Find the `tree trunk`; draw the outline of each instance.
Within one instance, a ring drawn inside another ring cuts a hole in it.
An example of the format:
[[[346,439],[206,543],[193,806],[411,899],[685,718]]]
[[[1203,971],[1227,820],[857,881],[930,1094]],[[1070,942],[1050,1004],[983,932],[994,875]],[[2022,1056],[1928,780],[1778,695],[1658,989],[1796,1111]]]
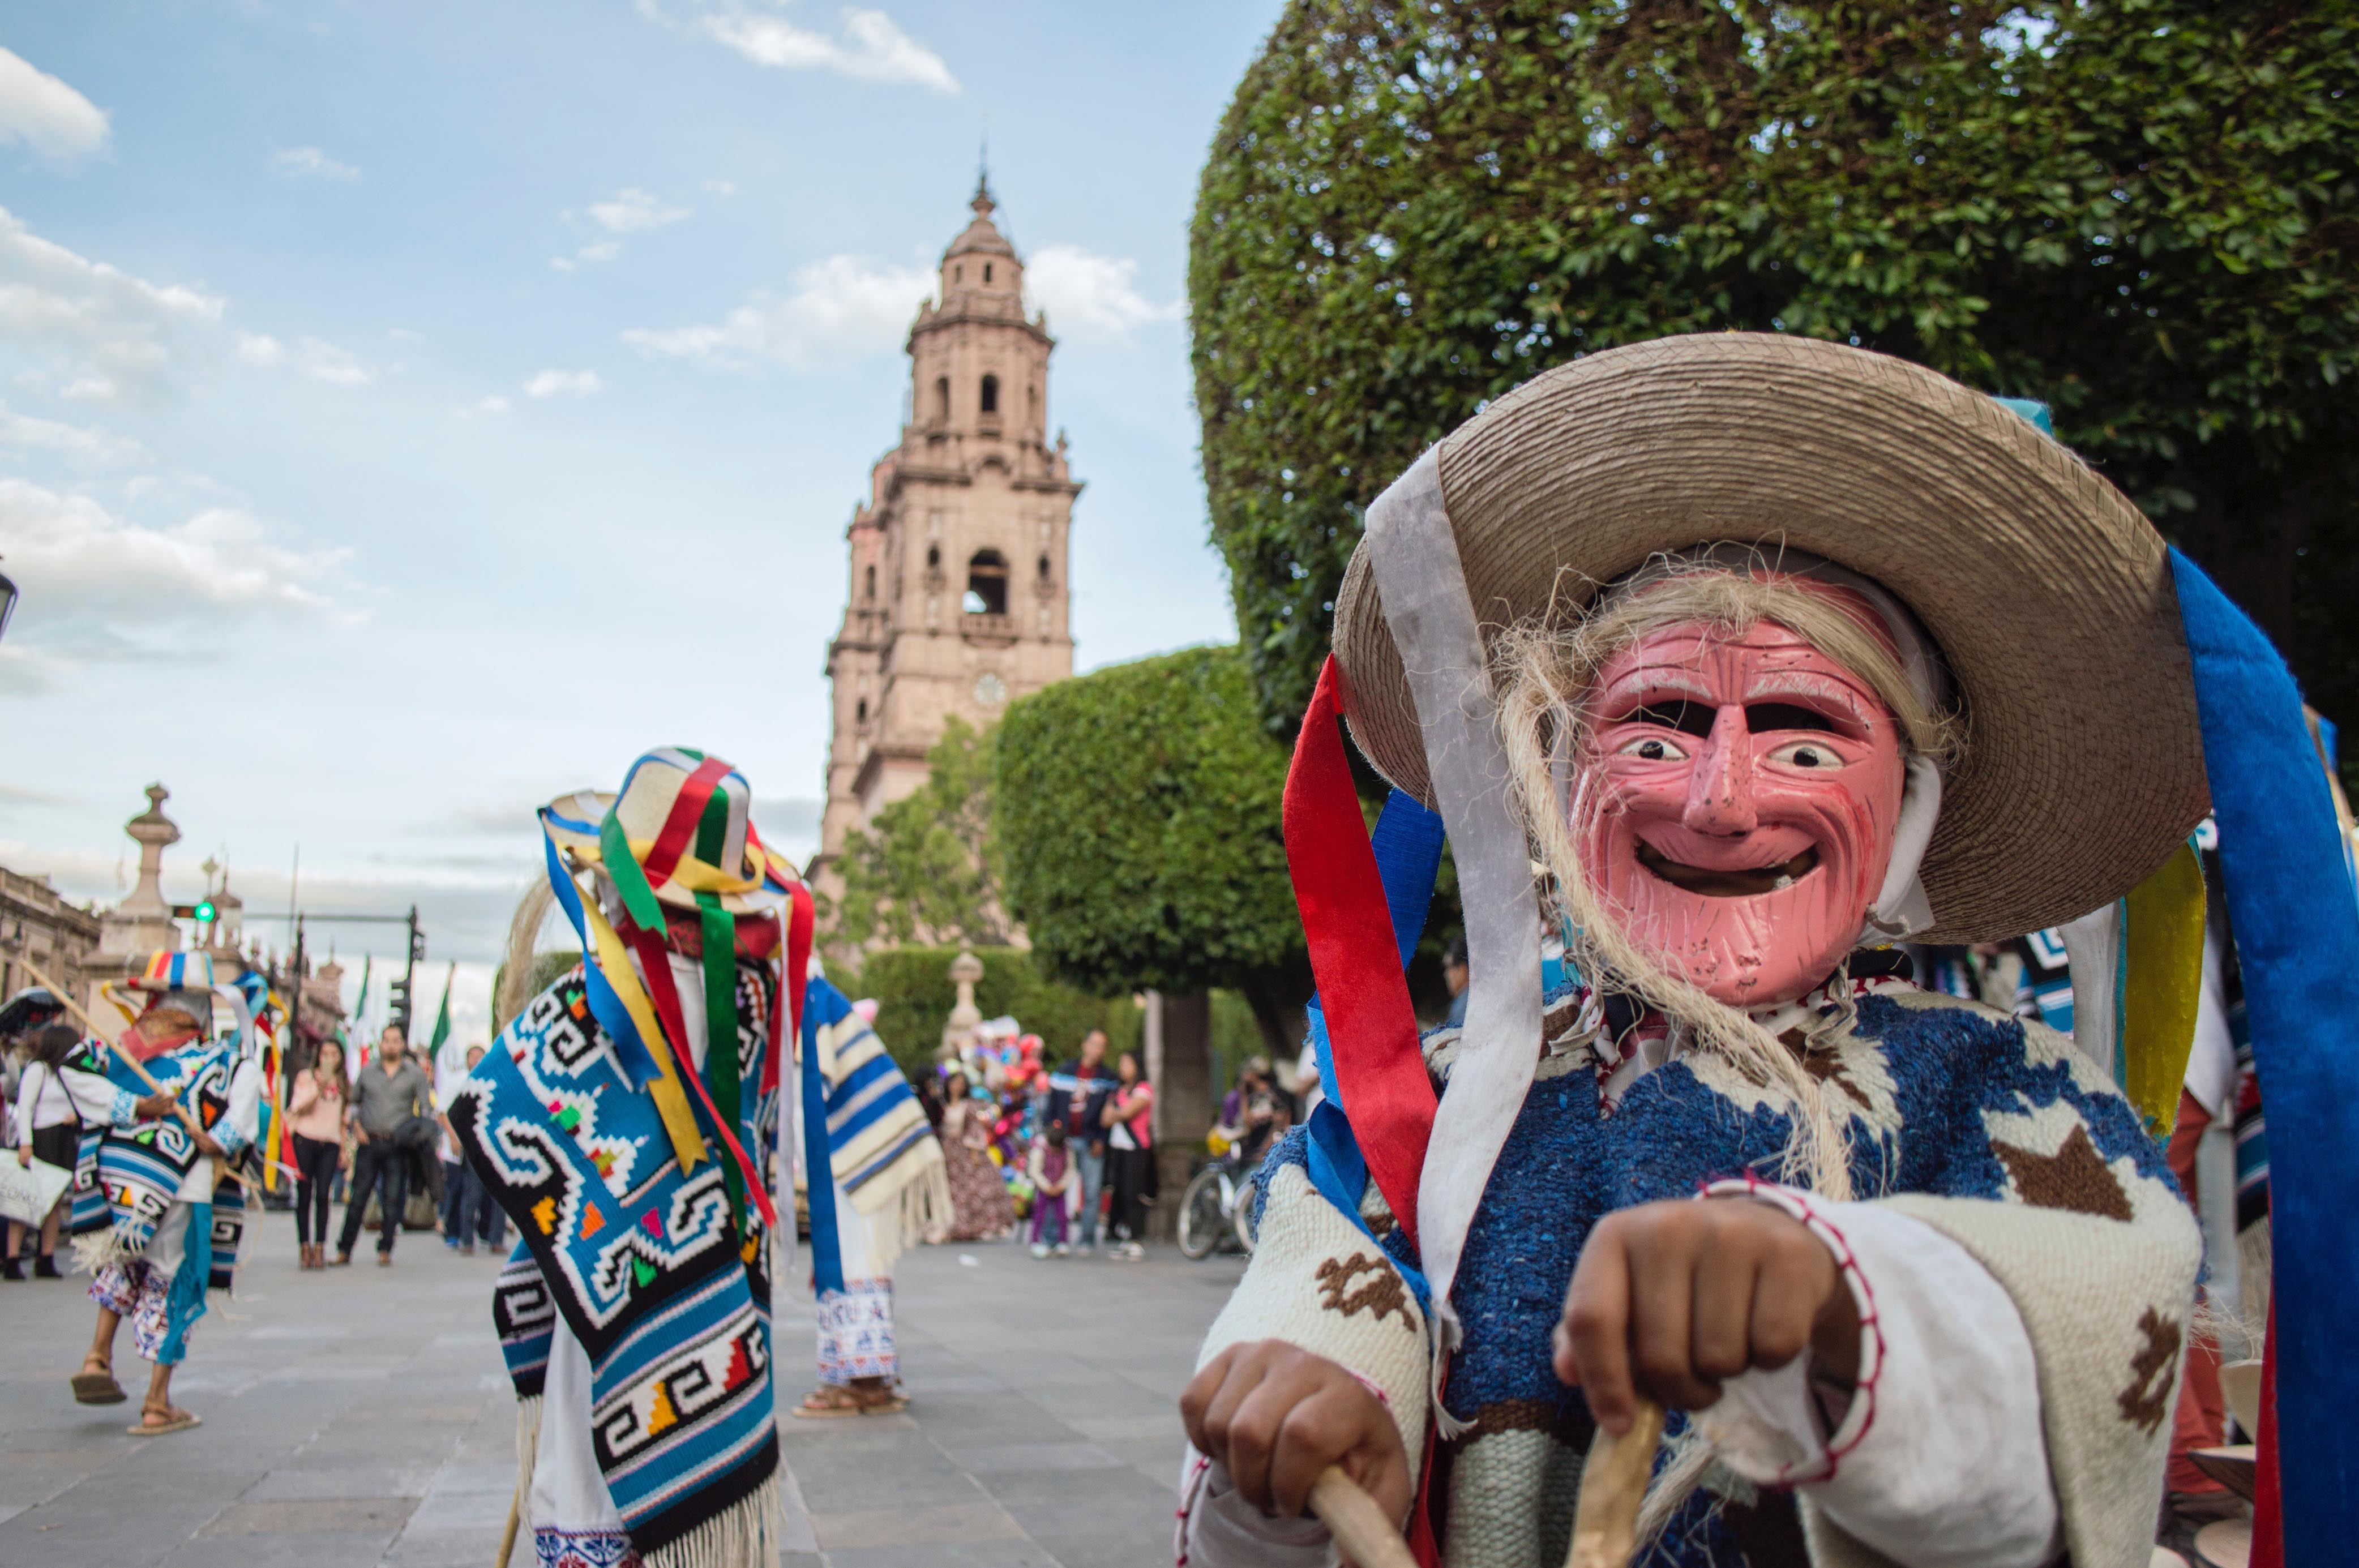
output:
[[[1149,992],[1145,1040],[1147,1073],[1155,1092],[1153,1131],[1159,1196],[1148,1212],[1148,1230],[1157,1240],[1172,1239],[1180,1200],[1211,1127],[1215,1102],[1212,1092],[1210,996],[1204,992],[1179,996]]]
[[[1251,1007],[1264,1042],[1264,1051],[1275,1068],[1294,1060],[1299,1054],[1308,1025],[1303,998],[1297,994],[1296,976],[1284,971],[1256,971],[1245,977],[1238,990]]]

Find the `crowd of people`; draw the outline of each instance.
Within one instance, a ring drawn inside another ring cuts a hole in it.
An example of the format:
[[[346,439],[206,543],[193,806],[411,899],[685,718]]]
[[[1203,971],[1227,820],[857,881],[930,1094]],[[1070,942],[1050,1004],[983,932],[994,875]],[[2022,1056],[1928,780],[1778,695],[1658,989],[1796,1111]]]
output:
[[[920,1079],[916,1090],[944,1149],[953,1217],[932,1239],[961,1242],[1025,1237],[1036,1258],[1094,1253],[1103,1236],[1114,1259],[1143,1259],[1148,1209],[1158,1197],[1153,1131],[1154,1090],[1134,1052],[1122,1052],[1109,1063],[1104,1032],[1089,1031],[1072,1062],[1053,1072],[1042,1062],[1039,1037],[1026,1034],[1001,1047],[989,1033]]]

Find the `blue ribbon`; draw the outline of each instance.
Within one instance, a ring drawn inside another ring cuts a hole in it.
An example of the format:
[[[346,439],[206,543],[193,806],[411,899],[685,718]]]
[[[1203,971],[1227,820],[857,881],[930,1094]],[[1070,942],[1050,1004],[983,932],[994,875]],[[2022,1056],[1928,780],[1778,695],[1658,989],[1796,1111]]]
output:
[[[2359,1443],[2348,1422],[2359,1401],[2359,1359],[2351,1356],[2344,1316],[2359,1285],[2359,1102],[2350,1041],[2359,1020],[2359,917],[2339,825],[2291,675],[2267,637],[2176,549],[2169,556],[2193,670],[2206,768],[2218,826],[2224,887],[2244,981],[2250,1033],[2270,1134],[2277,1404],[2286,1563],[2300,1568],[2340,1563],[2359,1533]]]
[[[832,1027],[850,1012],[849,1004],[834,987],[812,982],[806,986],[801,1037],[800,1097],[814,1293],[821,1298],[844,1290],[826,1105],[826,1083],[818,1060],[818,1034],[821,1027]]]
[[[602,972],[587,926],[577,887],[561,864],[554,839],[544,833],[545,860],[549,883],[582,946],[587,1001],[592,1014],[614,1045],[619,1065],[634,1089],[642,1089],[661,1074],[621,998]]]

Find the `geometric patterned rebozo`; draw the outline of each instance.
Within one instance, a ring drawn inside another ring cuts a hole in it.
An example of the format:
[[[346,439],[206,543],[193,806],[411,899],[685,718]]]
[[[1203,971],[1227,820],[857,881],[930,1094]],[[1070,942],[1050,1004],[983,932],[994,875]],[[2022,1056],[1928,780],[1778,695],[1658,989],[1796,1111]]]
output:
[[[750,1203],[740,1232],[731,1214],[721,1163],[732,1157],[706,1127],[706,1160],[683,1175],[650,1094],[632,1087],[590,1010],[578,966],[535,998],[507,1028],[454,1098],[449,1116],[470,1163],[521,1232],[521,1251],[501,1274],[495,1317],[524,1381],[534,1380],[548,1352],[538,1323],[552,1307],[587,1353],[592,1371],[592,1440],[599,1465],[636,1549],[650,1554],[750,1497],[775,1474],[777,1454],[772,1414],[766,1235]],[[774,987],[760,964],[739,962],[736,1028],[744,1107],[734,1134],[751,1159],[771,1145],[777,1095],[759,1095]]]

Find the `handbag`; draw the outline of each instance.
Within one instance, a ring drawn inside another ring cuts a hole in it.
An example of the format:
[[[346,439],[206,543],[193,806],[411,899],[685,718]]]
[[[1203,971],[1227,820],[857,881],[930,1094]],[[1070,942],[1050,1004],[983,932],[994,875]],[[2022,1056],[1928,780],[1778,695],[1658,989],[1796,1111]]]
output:
[[[41,1225],[73,1179],[73,1171],[34,1159],[28,1164],[16,1149],[0,1151],[0,1215],[32,1227]]]

